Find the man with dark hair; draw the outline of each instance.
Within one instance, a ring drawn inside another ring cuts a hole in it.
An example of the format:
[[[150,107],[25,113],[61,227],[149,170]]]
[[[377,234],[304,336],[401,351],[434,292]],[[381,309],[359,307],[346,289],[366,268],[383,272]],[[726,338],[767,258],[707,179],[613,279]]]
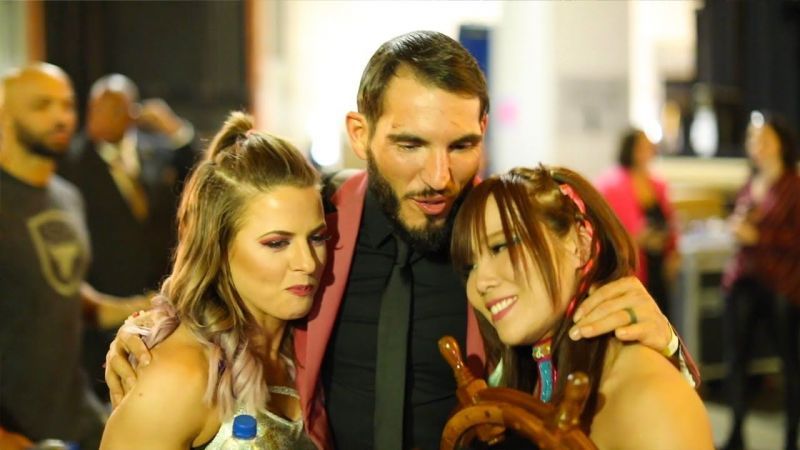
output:
[[[346,124],[351,146],[358,156],[367,161],[368,170],[348,177],[340,186],[329,186],[327,225],[335,230],[329,267],[319,296],[306,325],[296,329],[297,383],[307,429],[320,448],[357,449],[437,448],[445,421],[456,404],[455,383],[450,369],[438,353],[437,339],[448,334],[465,344],[469,360],[482,360],[483,349],[474,314],[468,309],[464,286],[450,264],[449,237],[457,207],[474,183],[481,162],[489,103],[485,79],[473,57],[457,42],[441,33],[422,31],[405,34],[384,43],[372,57],[363,74],[358,96],[359,111],[347,114]],[[661,351],[670,342],[671,327],[641,286],[630,277],[586,300],[582,327],[573,330],[573,338],[588,337],[615,329],[622,338],[638,340]],[[122,346],[132,348],[139,358],[146,355],[140,340],[123,335],[109,353],[108,367],[126,377],[135,376],[123,358]],[[107,370],[107,382],[119,394],[123,393],[117,375]],[[631,324],[626,308],[634,309],[640,323]],[[605,305],[599,310],[591,310],[598,302]]]

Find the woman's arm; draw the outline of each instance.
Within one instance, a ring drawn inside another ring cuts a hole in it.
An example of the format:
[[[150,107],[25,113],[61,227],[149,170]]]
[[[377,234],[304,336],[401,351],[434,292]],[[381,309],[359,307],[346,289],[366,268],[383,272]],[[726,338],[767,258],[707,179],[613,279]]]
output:
[[[197,437],[202,433],[214,411],[202,402],[207,382],[207,362],[201,351],[187,346],[177,346],[164,341],[164,348],[157,347],[152,353],[152,363],[139,369],[137,382],[110,416],[103,435],[101,449],[124,450],[128,449],[179,450],[189,449]]]

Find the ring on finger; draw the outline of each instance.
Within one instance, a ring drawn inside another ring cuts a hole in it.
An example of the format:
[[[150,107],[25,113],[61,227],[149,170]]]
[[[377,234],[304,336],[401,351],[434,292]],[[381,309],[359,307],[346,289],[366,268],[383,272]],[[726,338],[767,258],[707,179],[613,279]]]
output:
[[[629,325],[633,325],[638,323],[638,318],[633,308],[632,307],[631,307],[624,308],[628,315],[630,320]]]

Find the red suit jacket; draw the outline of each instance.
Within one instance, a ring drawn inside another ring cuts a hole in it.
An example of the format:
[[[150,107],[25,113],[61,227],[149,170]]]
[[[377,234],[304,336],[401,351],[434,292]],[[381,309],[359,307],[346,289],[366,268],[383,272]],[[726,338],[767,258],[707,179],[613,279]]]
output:
[[[367,189],[367,173],[361,172],[346,180],[330,199],[337,210],[326,215],[326,223],[333,237],[328,248],[328,260],[315,301],[306,324],[296,329],[294,335],[297,364],[296,384],[299,393],[306,430],[320,449],[325,450],[333,448],[320,380],[320,371],[346,286],[356,246]],[[468,307],[467,320],[467,338],[466,349],[468,358],[484,361],[484,349],[473,310]]]

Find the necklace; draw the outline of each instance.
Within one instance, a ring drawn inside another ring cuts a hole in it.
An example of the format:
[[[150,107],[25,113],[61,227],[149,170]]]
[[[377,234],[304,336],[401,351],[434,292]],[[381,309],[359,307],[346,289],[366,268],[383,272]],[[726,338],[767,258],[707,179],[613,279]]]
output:
[[[537,342],[532,349],[532,356],[537,365],[539,377],[539,382],[537,386],[537,390],[540,400],[546,403],[550,402],[557,378],[557,374],[552,359],[552,338],[548,337]]]

